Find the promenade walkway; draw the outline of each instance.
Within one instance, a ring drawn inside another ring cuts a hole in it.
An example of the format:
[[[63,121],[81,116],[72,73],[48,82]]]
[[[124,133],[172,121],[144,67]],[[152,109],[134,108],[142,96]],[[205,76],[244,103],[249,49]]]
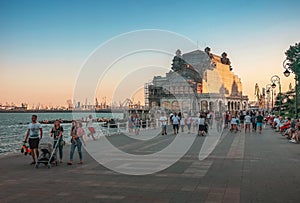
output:
[[[205,160],[199,161],[199,151],[206,137],[197,137],[188,152],[177,163],[162,171],[151,175],[135,176],[119,174],[100,165],[84,152],[84,165],[77,165],[67,166],[68,150],[65,150],[65,164],[49,169],[42,167],[35,169],[29,165],[30,159],[22,155],[0,158],[0,202],[122,202],[132,203],[137,202],[180,202],[196,203],[203,202],[226,202],[230,203],[239,202],[299,202],[300,198],[300,145],[288,143],[286,139],[267,127],[262,134],[241,132],[231,133],[227,131],[222,135],[222,139],[210,155]],[[147,142],[135,141],[122,135],[108,137],[114,145],[127,152],[139,154],[151,153],[163,148],[171,142],[175,136],[171,134],[167,136],[158,136]],[[181,134],[181,136],[191,137],[195,134]]]

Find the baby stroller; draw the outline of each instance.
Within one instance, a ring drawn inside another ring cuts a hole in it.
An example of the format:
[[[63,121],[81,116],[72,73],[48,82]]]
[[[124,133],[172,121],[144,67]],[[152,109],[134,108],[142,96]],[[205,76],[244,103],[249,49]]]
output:
[[[51,163],[55,161],[56,161],[56,149],[58,145],[59,142],[55,142],[57,143],[56,146],[55,145],[53,149],[53,141],[50,139],[42,139],[40,143],[39,144],[39,148],[40,154],[36,163],[35,168],[38,168],[39,166],[39,164],[43,164],[49,168],[51,168]],[[57,166],[57,161],[56,164]]]

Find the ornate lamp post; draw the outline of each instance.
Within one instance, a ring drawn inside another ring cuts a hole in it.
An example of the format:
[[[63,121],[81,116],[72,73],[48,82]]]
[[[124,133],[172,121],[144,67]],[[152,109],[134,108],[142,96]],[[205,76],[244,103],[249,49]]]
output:
[[[269,107],[270,93],[271,88],[272,90],[272,109],[273,107],[273,90],[271,86],[271,84],[267,84],[266,87],[266,94],[268,95],[267,98],[267,110],[269,113]]]
[[[272,82],[271,86],[274,90],[276,87],[276,82],[279,86],[279,103],[280,101],[279,106],[279,115],[281,115],[281,108],[282,104],[281,93],[281,88],[280,77],[276,75],[275,75],[271,77],[271,82]]]
[[[295,96],[294,103],[295,107],[294,105],[295,111],[294,110],[295,114],[295,117],[298,118],[298,74],[294,72],[292,68],[290,66],[290,62],[289,64],[287,59],[285,60],[284,60],[283,64],[284,70],[285,68],[284,75],[287,77],[291,76],[290,75],[290,73],[294,73],[295,75]]]

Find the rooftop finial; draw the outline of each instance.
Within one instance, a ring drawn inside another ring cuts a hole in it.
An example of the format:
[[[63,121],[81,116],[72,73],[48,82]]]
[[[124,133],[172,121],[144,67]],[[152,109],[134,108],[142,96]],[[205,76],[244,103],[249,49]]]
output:
[[[181,52],[181,50],[179,48],[176,52],[176,56],[181,58],[182,57]]]

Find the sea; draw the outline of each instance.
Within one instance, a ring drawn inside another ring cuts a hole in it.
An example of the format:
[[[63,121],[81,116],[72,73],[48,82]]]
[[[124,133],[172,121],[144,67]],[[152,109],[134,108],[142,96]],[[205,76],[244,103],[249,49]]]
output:
[[[28,125],[31,121],[32,113],[0,113],[0,157],[10,154],[17,153],[21,153],[20,151],[27,132]],[[46,120],[50,121],[52,120],[61,119],[67,121],[74,119],[84,119],[91,114],[95,118],[106,118],[123,119],[123,113],[90,113],[86,112],[82,113],[83,112],[73,113],[70,112],[66,113],[56,113],[35,113],[38,117],[38,121]],[[64,129],[63,135],[65,140],[70,140],[70,133],[71,123],[61,123]],[[49,137],[53,124],[42,124],[43,132],[43,137]]]

